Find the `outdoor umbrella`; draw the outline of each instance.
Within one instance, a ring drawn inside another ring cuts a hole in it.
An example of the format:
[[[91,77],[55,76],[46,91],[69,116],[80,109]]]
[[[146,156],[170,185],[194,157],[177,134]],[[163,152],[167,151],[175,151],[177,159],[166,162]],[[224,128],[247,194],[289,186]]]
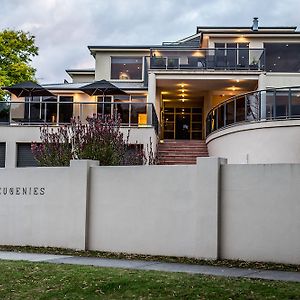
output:
[[[102,108],[102,116],[104,112],[104,105],[105,95],[126,95],[128,94],[116,86],[106,80],[102,80],[100,81],[96,81],[90,84],[84,86],[80,88],[80,90],[91,96],[97,96],[101,95],[103,97]]]
[[[51,92],[44,88],[40,85],[36,83],[31,81],[30,81],[20,83],[7,87],[2,87],[2,89],[10,92],[18,97],[30,97],[32,101],[34,96],[52,96],[56,97]],[[31,113],[30,111],[31,109],[29,104],[27,108],[28,110],[27,112],[28,114],[30,120]]]
[[[15,95],[18,97],[29,97],[33,98],[35,96],[54,96],[51,92],[44,88],[40,85],[36,83],[30,81],[19,83],[8,87],[4,87],[1,89],[6,90]]]

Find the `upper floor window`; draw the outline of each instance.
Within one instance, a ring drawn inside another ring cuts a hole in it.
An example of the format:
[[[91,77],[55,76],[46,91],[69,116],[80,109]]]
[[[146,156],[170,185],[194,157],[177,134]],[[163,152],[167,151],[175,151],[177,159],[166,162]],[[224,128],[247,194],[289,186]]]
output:
[[[143,61],[142,57],[111,57],[111,79],[124,80],[142,80]]]
[[[215,53],[217,62],[222,59],[226,58],[227,64],[228,65],[234,67],[232,66],[243,67],[248,67],[249,65],[249,43],[215,43],[215,49],[216,47]]]

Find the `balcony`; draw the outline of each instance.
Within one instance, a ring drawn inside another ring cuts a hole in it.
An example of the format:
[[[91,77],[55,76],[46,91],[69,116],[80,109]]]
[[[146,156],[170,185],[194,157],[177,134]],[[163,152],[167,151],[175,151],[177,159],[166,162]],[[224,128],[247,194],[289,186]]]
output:
[[[96,114],[107,115],[118,114],[121,119],[121,127],[154,127],[157,133],[159,124],[157,116],[154,107],[152,103],[138,102],[73,102],[27,101],[26,102],[22,101],[18,102],[12,101],[10,102],[0,102],[0,125],[22,125],[26,126],[31,125],[43,125],[45,124],[55,126],[62,124],[69,124],[71,117],[78,117],[84,122],[87,118]]]
[[[265,53],[264,49],[248,48],[215,48],[187,50],[177,48],[179,49],[169,49],[165,50],[157,49],[151,49],[150,64],[150,69],[165,70],[226,70],[233,71],[237,70],[258,71],[265,71]]]
[[[269,121],[292,120],[300,119],[300,87],[284,87],[286,88],[281,88],[262,90],[252,92],[232,97],[214,108],[208,113],[206,120],[206,134],[208,137],[211,133],[225,129],[231,126],[248,124],[253,123]]]

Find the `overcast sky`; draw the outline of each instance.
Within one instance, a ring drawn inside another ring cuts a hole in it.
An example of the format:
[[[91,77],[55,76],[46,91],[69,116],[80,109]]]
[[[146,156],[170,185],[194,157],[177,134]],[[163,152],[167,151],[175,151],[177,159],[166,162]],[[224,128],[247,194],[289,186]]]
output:
[[[87,49],[87,45],[118,45],[159,44],[163,41],[173,41],[196,33],[196,26],[251,26],[253,16],[259,17],[260,26],[300,26],[300,0],[147,0],[0,0],[0,30],[7,28],[20,29],[31,32],[36,38],[36,43],[39,48],[39,56],[33,60],[33,65],[37,70],[37,79],[42,83],[52,83],[61,82],[65,79],[71,80],[65,72],[66,68],[94,68],[94,60]]]

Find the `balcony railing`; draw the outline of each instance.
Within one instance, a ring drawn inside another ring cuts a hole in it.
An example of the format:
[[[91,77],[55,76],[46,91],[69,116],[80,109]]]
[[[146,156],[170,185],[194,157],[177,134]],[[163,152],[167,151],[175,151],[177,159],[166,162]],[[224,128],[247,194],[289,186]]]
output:
[[[190,69],[203,70],[209,69],[218,70],[246,70],[261,71],[265,70],[265,53],[264,49],[258,48],[211,48],[207,49],[183,50],[184,49],[171,50],[151,50],[150,65],[150,69],[171,70],[186,70]]]
[[[230,126],[255,122],[292,119],[300,119],[300,87],[285,87],[283,88],[269,89],[256,91],[232,97],[225,102],[212,109],[208,114],[206,120],[206,134],[207,136],[217,130],[221,130]]]
[[[12,101],[10,102],[0,102],[0,124],[5,125],[43,125],[41,124],[57,125],[69,123],[71,118],[79,116],[80,120],[85,121],[90,116],[97,114],[103,115],[112,114],[118,114],[121,119],[121,126],[138,127],[148,127],[153,126],[158,133],[158,119],[154,107],[152,103],[138,102],[60,102],[38,101],[18,102]]]

